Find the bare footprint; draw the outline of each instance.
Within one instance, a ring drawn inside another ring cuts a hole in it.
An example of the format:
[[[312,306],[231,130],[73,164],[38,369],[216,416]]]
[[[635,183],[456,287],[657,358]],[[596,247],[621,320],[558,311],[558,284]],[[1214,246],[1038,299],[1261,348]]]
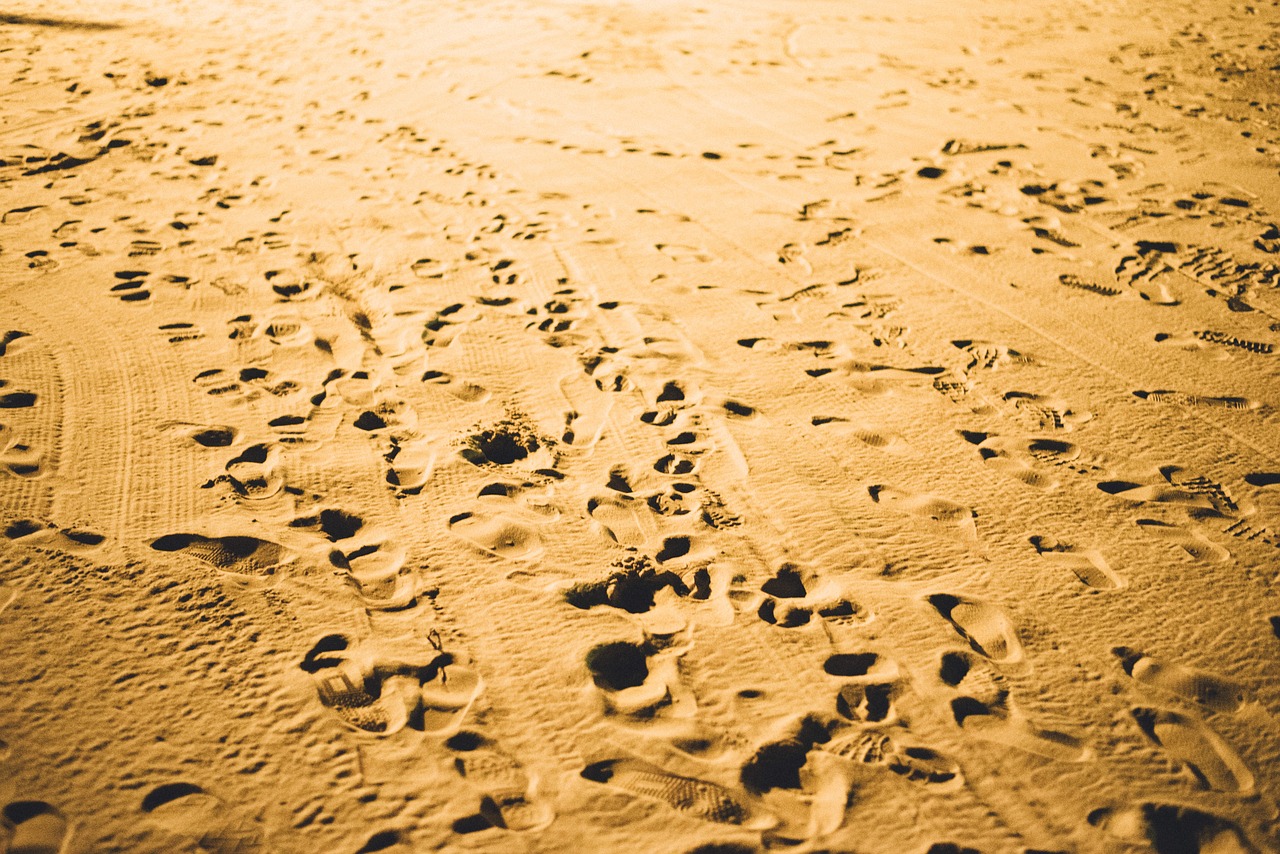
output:
[[[1152,519],[1139,519],[1137,523],[1145,532],[1155,537],[1172,543],[1180,547],[1197,560],[1208,562],[1224,562],[1231,559],[1230,551],[1211,541],[1195,530]]]
[[[263,849],[263,833],[256,823],[241,818],[220,799],[195,784],[181,782],[161,785],[148,793],[142,801],[141,809],[151,822],[174,836],[194,844],[199,851],[214,854],[249,854]]]
[[[436,370],[428,370],[422,376],[422,381],[446,392],[460,401],[468,403],[482,403],[490,399],[491,393],[482,386],[458,378],[452,374]]]
[[[492,555],[509,560],[520,561],[531,561],[541,556],[544,550],[541,537],[535,529],[503,514],[495,514],[464,512],[450,518],[448,525],[451,532],[468,543]]]
[[[569,447],[581,450],[592,448],[600,438],[606,425],[615,400],[614,396],[598,389],[593,381],[582,372],[576,372],[561,379],[559,386],[562,394],[570,407],[562,440]]]
[[[1064,543],[1050,536],[1033,536],[1030,541],[1040,556],[1050,563],[1068,570],[1075,574],[1083,584],[1097,590],[1115,590],[1127,586],[1127,582],[1112,569],[1099,550],[1083,548]]]
[[[1215,790],[1229,792],[1251,792],[1254,787],[1254,776],[1234,749],[1215,732],[1197,719],[1172,710],[1141,707],[1133,709],[1132,713],[1143,733],[1154,743],[1164,749],[1172,761],[1185,768],[1204,785]]]
[[[982,740],[1010,747],[1055,761],[1081,762],[1090,760],[1094,753],[1078,739],[1068,734],[1039,727],[1024,717],[1003,707],[988,705],[970,697],[959,697],[952,701],[951,708],[954,719],[964,732]]]
[[[1175,662],[1160,660],[1127,647],[1115,647],[1112,651],[1120,660],[1125,672],[1145,688],[1151,689],[1194,702],[1213,712],[1234,712],[1245,702],[1244,686],[1233,680]]]
[[[924,519],[953,529],[965,539],[972,541],[977,541],[976,514],[968,506],[932,495],[911,493],[883,485],[868,486],[868,492],[873,501],[897,512]]]
[[[958,634],[968,642],[974,651],[997,664],[1011,665],[1022,662],[1026,656],[1013,624],[1004,611],[994,605],[964,599],[948,594],[936,594],[928,597],[928,601],[952,626]]]

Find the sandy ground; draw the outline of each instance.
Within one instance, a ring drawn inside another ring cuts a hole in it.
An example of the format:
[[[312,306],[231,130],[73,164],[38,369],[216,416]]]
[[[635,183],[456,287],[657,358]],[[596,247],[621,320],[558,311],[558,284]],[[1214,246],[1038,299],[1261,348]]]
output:
[[[1280,227],[1280,7],[1277,3],[742,0],[603,2],[21,0],[0,10],[0,844],[5,852],[703,852],[1242,852],[1280,847]]]

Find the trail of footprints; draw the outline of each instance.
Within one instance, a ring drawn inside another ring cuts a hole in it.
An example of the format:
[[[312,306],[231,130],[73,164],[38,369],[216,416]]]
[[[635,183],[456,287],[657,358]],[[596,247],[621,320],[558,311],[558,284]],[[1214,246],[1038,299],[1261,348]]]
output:
[[[818,632],[848,647],[874,614],[836,575],[783,564],[753,589],[715,558],[714,537],[743,523],[715,481],[731,453],[714,421],[753,413],[745,404],[713,408],[713,395],[656,372],[675,354],[688,359],[696,350],[668,327],[637,345],[614,347],[598,313],[564,293],[565,301],[528,329],[553,348],[577,347],[582,371],[559,380],[566,411],[562,436],[547,437],[518,416],[476,427],[454,444],[457,458],[494,476],[469,506],[455,508],[446,525],[459,544],[517,567],[538,565],[558,518],[574,511],[597,527],[602,544],[620,555],[597,581],[580,581],[562,589],[563,607],[627,614],[636,632],[593,647],[583,661],[601,716],[621,733],[634,729],[676,739],[697,738],[701,690],[688,676],[700,626],[761,626],[766,631]],[[867,768],[943,794],[966,787],[962,760],[923,743],[903,709],[917,679],[880,651],[830,653],[821,668],[833,686],[823,711],[776,722],[772,741],[738,743],[736,772],[692,776],[625,752],[593,758],[579,770],[580,779],[695,819],[755,831],[771,846],[818,839],[842,825],[854,776]],[[556,819],[555,803],[533,772],[467,721],[484,685],[482,669],[434,628],[409,640],[334,632],[317,639],[299,662],[324,713],[348,729],[386,739],[408,728],[435,737],[453,756],[459,778],[475,794],[476,812],[451,819],[455,834],[538,831]],[[288,496],[289,449],[331,439],[333,422],[371,442],[386,462],[385,482],[394,495],[413,496],[427,488],[443,445],[418,431],[412,406],[396,393],[394,384],[413,379],[469,407],[490,399],[482,386],[438,368],[415,374],[336,368],[311,388],[277,379],[266,366],[198,376],[196,385],[221,399],[303,401],[296,414],[269,418],[275,441],[244,445],[233,427],[190,425],[171,428],[205,450],[235,449],[207,486],[247,505]],[[953,640],[932,679],[948,717],[967,742],[1067,764],[1096,758],[1085,736],[1038,723],[1006,683],[1030,672],[1029,658],[1015,621],[994,602],[939,591],[925,600],[941,631]],[[1173,508],[1187,514],[1185,526],[1148,518],[1138,523],[1157,540],[1173,543],[1199,559],[1221,559],[1194,527],[1209,518],[1240,525],[1249,513],[1222,485],[1177,469],[1136,466],[1060,439],[973,433],[965,436],[986,463],[1031,487],[1054,490],[1066,479],[1092,478],[1101,492],[1135,505]],[[869,394],[903,382],[941,394],[978,412],[1001,413],[1013,427],[1061,435],[1088,425],[1092,414],[1052,395],[1013,388],[987,398],[976,387],[997,369],[1034,369],[1039,359],[1001,343],[957,339],[958,368],[859,362],[828,342],[765,346],[756,338],[742,346],[768,354],[811,353],[832,366],[807,372],[816,379],[831,373]],[[1225,714],[1238,707],[1241,688],[1217,677],[1118,649],[1122,669],[1153,702],[1132,708],[1133,730],[1206,787],[1247,793],[1253,774],[1231,747],[1196,715],[1160,703],[1179,698]],[[333,508],[297,513],[287,528],[328,542],[328,559],[367,610],[394,612],[425,606],[402,550],[369,534],[357,515]],[[294,548],[257,536],[175,532],[154,539],[153,549],[185,556],[240,583],[268,585],[301,557]],[[178,782],[149,795],[143,810],[161,826],[177,815],[212,839],[253,849],[261,833],[196,786]],[[616,428],[652,437],[653,459],[617,465],[577,510],[564,504],[563,472]],[[884,512],[922,520],[976,544],[981,538],[973,509],[943,497],[876,483],[866,497]],[[1057,576],[1099,591],[1120,591],[1128,582],[1093,544],[1065,543],[1046,532],[1027,544]],[[1207,836],[1238,833],[1227,820],[1155,804],[1100,807],[1088,819],[1099,831],[1122,836],[1141,825],[1207,828]],[[426,352],[453,347],[475,316],[455,304],[425,317],[420,338]],[[847,300],[845,310],[884,317],[893,310],[873,296]],[[187,325],[162,328],[180,343],[200,342]],[[294,300],[308,288],[275,284],[280,299]],[[883,449],[891,443],[870,431],[866,444]],[[288,340],[289,330],[275,324],[270,340]],[[1193,339],[1218,346],[1227,339],[1204,334]],[[1224,344],[1258,355],[1266,348]]]
[[[857,775],[866,772],[946,795],[964,790],[968,751],[1009,750],[1059,764],[1096,760],[1087,734],[1042,723],[1022,703],[1034,656],[1009,609],[990,595],[936,590],[915,604],[945,648],[933,673],[910,672],[863,632],[876,615],[844,573],[798,563],[778,564],[752,580],[718,558],[717,539],[744,527],[736,481],[746,477],[723,421],[757,413],[694,383],[698,346],[656,308],[599,300],[563,279],[550,299],[533,299],[524,262],[473,246],[464,262],[421,256],[407,272],[430,286],[472,264],[489,280],[483,293],[399,311],[366,305],[330,267],[275,264],[247,288],[272,299],[270,312],[226,319],[235,359],[226,358],[214,325],[157,316],[156,333],[169,344],[212,354],[190,388],[228,406],[227,425],[166,424],[165,431],[214,461],[208,496],[237,506],[246,531],[257,513],[271,519],[243,534],[203,529],[155,532],[150,549],[253,590],[267,590],[304,564],[323,560],[365,613],[422,616],[409,637],[336,629],[305,641],[296,667],[310,680],[316,710],[357,736],[392,740],[408,729],[432,737],[475,798],[476,812],[449,818],[453,833],[537,832],[555,821],[557,805],[538,777],[473,719],[491,662],[474,662],[438,618],[435,592],[422,590],[402,547],[358,515],[289,482],[294,456],[327,442],[362,442],[380,461],[379,484],[399,501],[429,493],[436,468],[456,458],[491,477],[466,506],[447,508],[446,529],[459,546],[516,572],[539,566],[563,514],[593,526],[605,555],[599,576],[563,586],[556,606],[628,620],[633,631],[592,647],[581,662],[585,681],[616,744],[694,742],[705,686],[693,678],[702,632],[714,627],[821,651],[821,708],[771,720],[765,742],[740,733],[730,761],[698,773],[612,748],[576,770],[582,781],[699,821],[757,833],[767,845],[817,844],[843,824]],[[861,271],[849,278],[749,297],[771,325],[825,311],[847,322],[850,341],[740,338],[739,347],[809,383],[827,383],[862,395],[933,394],[996,425],[962,435],[985,466],[1030,488],[1051,491],[1077,481],[1095,487],[1099,498],[1152,513],[1135,524],[1153,540],[1200,561],[1228,561],[1218,534],[1280,546],[1280,538],[1222,483],[1172,466],[1154,467],[1094,452],[1084,437],[1095,413],[1034,384],[1042,358],[1004,343],[957,338],[923,357],[893,290]],[[1213,716],[1240,713],[1248,692],[1234,680],[1118,646],[1115,665],[1144,699],[1130,708],[1130,735],[1157,750],[1197,785],[1220,792],[1251,794],[1255,776],[1239,753],[1213,728]],[[564,404],[560,434],[550,437],[516,414],[463,431],[452,446],[422,429],[412,401],[422,389],[466,412],[491,402],[493,392],[449,362],[486,318],[506,311],[549,348],[573,352],[579,367],[555,381]],[[1066,272],[1057,281],[1077,298],[1138,296],[1164,310],[1180,306],[1193,283],[1236,315],[1264,309],[1278,270],[1208,246],[1137,241],[1105,281]],[[138,805],[143,820],[185,846],[220,852],[268,850],[265,829],[198,784],[178,780],[151,788]],[[1086,823],[1121,842],[1183,838],[1209,850],[1249,844],[1231,821],[1187,806],[1145,801],[1099,806]],[[973,506],[888,481],[867,486],[865,498],[879,513],[977,544],[984,538]],[[1130,582],[1107,561],[1105,545],[1045,531],[1023,542],[1056,583],[1114,594]],[[1036,215],[1022,220],[1038,239],[1074,249],[1070,219],[1110,207],[1106,184],[1047,182],[1019,187],[1029,204],[1061,212],[1067,224]],[[69,818],[43,801],[12,801],[0,813],[8,851],[60,851],[69,836]],[[196,287],[197,277],[123,268],[105,286],[108,298],[146,312]],[[65,549],[96,547],[104,538],[91,530],[20,518],[6,521],[5,538],[16,543]],[[1157,337],[1157,343],[1268,358],[1275,346],[1258,335],[1198,328]],[[573,463],[605,452],[612,431],[645,438],[651,456],[617,461],[606,482],[578,485]],[[796,239],[776,251],[777,261],[806,282],[820,269],[819,253],[856,240],[850,228],[809,243]],[[1143,403],[1255,413],[1262,401],[1157,388],[1133,391]],[[0,424],[0,471],[19,478],[40,477],[43,457]],[[924,701],[936,703],[966,752],[955,756],[932,747],[912,716]],[[546,233],[547,225],[498,215],[484,226],[485,241],[501,248]],[[703,248],[673,241],[653,244],[663,258],[690,268],[716,259]],[[38,407],[38,395],[0,380],[0,412]],[[288,252],[289,236],[273,231],[242,240],[244,251]],[[167,254],[166,244],[139,237],[122,250],[139,265]],[[1024,146],[951,140],[941,150],[947,158]],[[871,428],[853,428],[863,445],[888,451],[894,438]],[[0,333],[0,358],[24,345],[25,332]],[[307,374],[276,355],[284,347],[308,353]],[[376,832],[363,850],[391,848],[400,837]],[[830,155],[832,168],[853,168],[856,150]],[[936,182],[948,169],[926,165],[915,176]],[[238,194],[216,191],[220,209],[241,203]],[[33,270],[57,263],[33,252]],[[333,334],[332,313],[350,322]],[[7,214],[16,223],[35,209]]]

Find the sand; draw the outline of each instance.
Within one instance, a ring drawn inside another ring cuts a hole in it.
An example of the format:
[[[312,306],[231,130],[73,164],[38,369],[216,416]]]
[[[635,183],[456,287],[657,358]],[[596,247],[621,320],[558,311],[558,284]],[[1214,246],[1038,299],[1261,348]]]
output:
[[[110,852],[908,852],[1235,852],[1280,850],[1280,168],[1280,3],[928,2],[253,0],[15,0],[0,13],[0,844],[7,854]]]

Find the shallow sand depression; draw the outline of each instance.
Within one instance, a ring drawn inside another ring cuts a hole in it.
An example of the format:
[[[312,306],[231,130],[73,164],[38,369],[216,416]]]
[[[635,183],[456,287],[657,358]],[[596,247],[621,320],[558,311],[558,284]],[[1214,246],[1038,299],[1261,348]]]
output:
[[[0,845],[5,854],[489,851],[741,854],[748,852],[1260,852],[1280,850],[1280,124],[1280,4],[747,1],[600,2],[19,0],[0,10]]]

